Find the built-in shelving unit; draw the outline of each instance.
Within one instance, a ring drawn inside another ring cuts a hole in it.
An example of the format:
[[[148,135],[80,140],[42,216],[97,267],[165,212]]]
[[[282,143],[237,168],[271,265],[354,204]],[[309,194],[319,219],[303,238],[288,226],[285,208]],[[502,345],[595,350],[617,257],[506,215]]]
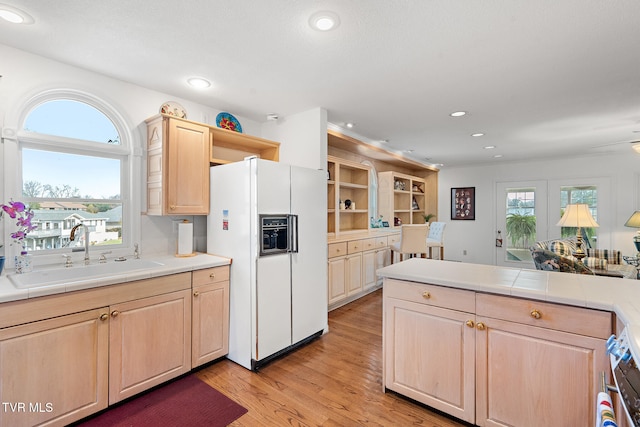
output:
[[[369,227],[369,180],[370,168],[364,165],[333,157],[328,155],[327,169],[328,173],[327,189],[328,203],[328,233],[334,235],[342,233],[367,231]]]
[[[425,199],[426,183],[424,179],[414,176],[399,173],[391,171],[378,173],[379,197],[379,212],[385,218],[389,218],[390,226],[398,226],[402,224],[418,224],[425,223],[424,219],[426,198]]]
[[[215,127],[210,127],[210,164],[215,165],[224,164],[238,161],[242,161],[246,157],[256,155],[262,159],[275,161],[279,161],[279,143],[253,136]]]

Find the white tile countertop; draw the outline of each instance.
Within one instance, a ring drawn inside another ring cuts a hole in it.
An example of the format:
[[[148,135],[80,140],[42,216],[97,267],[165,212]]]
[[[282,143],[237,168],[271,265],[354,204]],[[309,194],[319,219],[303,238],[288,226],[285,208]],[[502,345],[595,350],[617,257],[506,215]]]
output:
[[[377,274],[382,277],[450,287],[469,290],[531,299],[614,312],[626,326],[630,337],[634,354],[640,354],[640,281],[629,279],[601,276],[584,275],[494,266],[417,258],[413,258],[377,270]]]
[[[93,267],[97,266],[104,267],[109,271],[109,263],[115,263],[113,259],[107,261],[107,264],[96,264],[86,267],[80,264],[67,268],[57,266],[50,269],[37,269],[37,273],[41,274],[50,271],[54,274],[56,270],[64,269],[64,273],[68,276],[77,271],[77,276],[70,279],[65,279],[63,283],[56,283],[23,288],[16,287],[9,277],[13,274],[12,270],[5,270],[0,278],[0,303],[68,292],[156,277],[190,271],[226,265],[231,264],[231,259],[203,253],[198,253],[194,256],[186,257],[178,257],[166,255],[143,257],[138,260],[131,258],[125,261],[132,270],[118,271],[119,265],[113,264],[113,271],[96,275],[86,273]],[[137,269],[135,263],[140,263],[142,268]]]

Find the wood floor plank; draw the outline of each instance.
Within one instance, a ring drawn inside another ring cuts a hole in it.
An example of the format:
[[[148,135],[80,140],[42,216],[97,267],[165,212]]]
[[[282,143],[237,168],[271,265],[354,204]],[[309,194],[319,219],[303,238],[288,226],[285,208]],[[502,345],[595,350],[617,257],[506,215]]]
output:
[[[326,427],[349,426],[405,426],[452,427],[467,426],[395,394],[383,392],[382,375],[382,294],[379,290],[329,313],[329,332],[305,346],[278,359],[261,368],[259,372],[252,372],[226,359],[218,361],[198,371],[197,375],[212,386],[248,409],[248,413],[231,423],[233,427],[272,426],[317,426]]]

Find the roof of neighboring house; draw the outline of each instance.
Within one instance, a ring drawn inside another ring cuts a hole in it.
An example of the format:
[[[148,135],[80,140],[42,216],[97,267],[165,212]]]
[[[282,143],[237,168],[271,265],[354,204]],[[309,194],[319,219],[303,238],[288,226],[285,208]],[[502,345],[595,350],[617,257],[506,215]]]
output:
[[[49,221],[60,221],[75,217],[79,219],[102,219],[107,220],[107,216],[102,212],[95,214],[84,211],[72,210],[74,211],[63,210],[35,209],[34,210],[34,221],[38,222]]]
[[[39,204],[40,206],[40,210],[77,210],[86,211],[87,207],[81,203],[73,202],[43,202]]]
[[[110,223],[121,223],[122,221],[122,207],[121,205],[114,208],[104,212],[101,212],[102,215],[106,215],[107,217],[107,222]]]

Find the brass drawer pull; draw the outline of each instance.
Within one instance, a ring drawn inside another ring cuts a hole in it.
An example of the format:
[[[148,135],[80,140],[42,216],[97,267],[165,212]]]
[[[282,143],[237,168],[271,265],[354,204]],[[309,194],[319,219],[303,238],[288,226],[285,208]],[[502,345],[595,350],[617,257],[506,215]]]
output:
[[[478,330],[484,330],[486,329],[486,325],[482,322],[478,322],[476,326]]]
[[[104,321],[108,319],[109,315],[106,313],[104,313],[100,315],[99,319],[102,321]]]
[[[194,297],[198,297],[199,296],[199,292],[197,291],[196,290],[193,294]]]
[[[120,313],[119,311],[115,310],[111,312],[111,316],[113,317],[117,317]]]
[[[431,297],[431,296],[430,292],[426,291],[425,290],[422,294],[422,297],[425,299],[430,299]]]
[[[214,277],[215,279],[215,273],[211,273],[209,277],[213,279]]]
[[[465,323],[467,327],[473,328],[475,326],[475,322],[472,320],[467,320]]]
[[[542,316],[542,314],[536,309],[535,309],[530,312],[531,317],[535,318],[536,319],[540,319]]]

